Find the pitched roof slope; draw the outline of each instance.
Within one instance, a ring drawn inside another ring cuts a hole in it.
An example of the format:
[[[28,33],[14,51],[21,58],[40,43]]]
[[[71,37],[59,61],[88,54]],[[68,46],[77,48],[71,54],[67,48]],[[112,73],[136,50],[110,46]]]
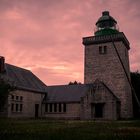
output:
[[[37,92],[45,93],[46,91],[46,85],[37,77],[30,71],[19,67],[8,64],[5,64],[5,68],[6,72],[2,74],[4,78],[5,78],[17,88],[21,89],[26,90]]]
[[[84,96],[86,92],[87,94],[88,90],[88,86],[84,84],[80,84],[78,85],[68,85],[52,86],[47,86],[47,100],[45,101],[50,102],[80,102],[80,98]]]
[[[45,103],[45,102],[49,103],[50,102],[79,102],[81,101],[81,97],[84,97],[89,91],[90,90],[92,89],[93,92],[98,88],[101,86],[104,86],[115,99],[119,100],[111,90],[102,82],[98,80],[97,79],[94,83],[88,84],[71,85],[65,85],[51,86],[47,86],[47,92],[46,97],[45,97],[43,102]]]

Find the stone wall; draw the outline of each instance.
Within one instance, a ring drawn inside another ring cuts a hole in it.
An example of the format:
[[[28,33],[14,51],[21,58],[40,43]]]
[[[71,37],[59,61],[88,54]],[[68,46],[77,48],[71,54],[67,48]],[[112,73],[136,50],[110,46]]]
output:
[[[110,120],[114,120],[118,119],[119,114],[116,113],[119,113],[117,110],[119,106],[118,107],[117,102],[119,102],[119,100],[105,87],[101,84],[99,84],[96,89],[92,92],[91,91],[84,97],[82,102],[81,103],[81,110],[82,108],[81,114],[81,118],[84,119],[92,119],[90,120],[95,119],[95,120],[97,119]],[[95,115],[95,105],[97,105],[98,104],[102,104],[103,106],[103,116],[98,118]]]
[[[8,98],[8,117],[17,117],[15,118],[22,117],[35,117],[35,104],[38,104],[39,105],[38,112],[38,117],[41,117],[42,115],[42,102],[44,95],[44,94],[37,93],[21,90],[18,90],[11,92]],[[14,105],[12,110],[12,104]],[[18,106],[16,109],[16,103],[17,105],[18,103],[17,107]],[[21,106],[22,104],[22,108],[21,110]]]
[[[131,88],[128,81],[125,73],[118,57],[112,42],[110,42],[106,43],[92,44],[85,46],[85,61],[84,82],[87,83],[92,83],[97,79],[98,79],[104,82],[113,92],[121,101],[121,117],[124,118],[131,118],[132,116],[132,97]],[[129,57],[127,48],[122,41],[116,41],[115,44],[120,56],[126,70],[127,74],[130,80],[129,58],[127,57]],[[99,46],[107,46],[107,53],[105,54],[99,54]]]

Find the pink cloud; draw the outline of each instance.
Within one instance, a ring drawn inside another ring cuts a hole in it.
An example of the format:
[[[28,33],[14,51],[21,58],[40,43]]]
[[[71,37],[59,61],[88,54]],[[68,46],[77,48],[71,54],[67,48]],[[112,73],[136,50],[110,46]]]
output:
[[[0,35],[0,43],[1,49],[0,54],[6,57],[7,64],[9,63],[32,70],[36,75],[48,85],[55,84],[66,84],[70,81],[76,80],[83,83],[84,67],[83,69],[84,61],[84,47],[82,44],[82,37],[94,35],[94,30],[96,21],[101,15],[103,10],[109,10],[111,15],[117,20],[121,31],[125,33],[129,40],[131,44],[130,58],[131,66],[131,71],[140,70],[139,58],[140,58],[139,51],[140,53],[140,43],[139,39],[140,33],[139,26],[140,18],[139,10],[140,6],[140,1],[136,1],[126,0],[125,1],[119,0],[91,0],[87,1],[83,0],[70,0],[72,1],[60,0],[58,3],[58,0],[27,0],[21,0],[23,1],[15,0],[10,1],[8,0],[0,0],[0,26],[1,30]]]

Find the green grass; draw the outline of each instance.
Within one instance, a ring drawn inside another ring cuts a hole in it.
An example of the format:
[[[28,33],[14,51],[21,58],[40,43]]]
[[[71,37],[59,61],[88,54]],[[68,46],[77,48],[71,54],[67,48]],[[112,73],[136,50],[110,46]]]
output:
[[[140,121],[116,121],[112,122],[108,121],[101,122],[89,121],[51,121],[43,119],[44,120],[36,120],[32,119],[32,120],[27,119],[23,120],[19,119],[0,119],[0,140],[51,140],[101,140],[129,140],[133,139],[134,140],[139,140],[140,138]]]

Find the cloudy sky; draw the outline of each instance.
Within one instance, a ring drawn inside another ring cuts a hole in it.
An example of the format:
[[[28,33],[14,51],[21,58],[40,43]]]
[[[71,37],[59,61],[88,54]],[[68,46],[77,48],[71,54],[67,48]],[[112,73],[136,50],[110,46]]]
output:
[[[140,0],[0,0],[0,56],[4,56],[7,63],[22,67],[31,70],[35,74],[48,85],[62,84],[66,84],[70,81],[76,81],[83,82],[83,70],[84,62],[83,60],[84,48],[82,44],[82,37],[90,36],[94,35],[94,30],[96,21],[101,15],[102,11],[109,10],[111,15],[118,21],[119,29],[125,33],[131,45],[130,56],[130,66],[132,71],[140,70],[140,27]]]

